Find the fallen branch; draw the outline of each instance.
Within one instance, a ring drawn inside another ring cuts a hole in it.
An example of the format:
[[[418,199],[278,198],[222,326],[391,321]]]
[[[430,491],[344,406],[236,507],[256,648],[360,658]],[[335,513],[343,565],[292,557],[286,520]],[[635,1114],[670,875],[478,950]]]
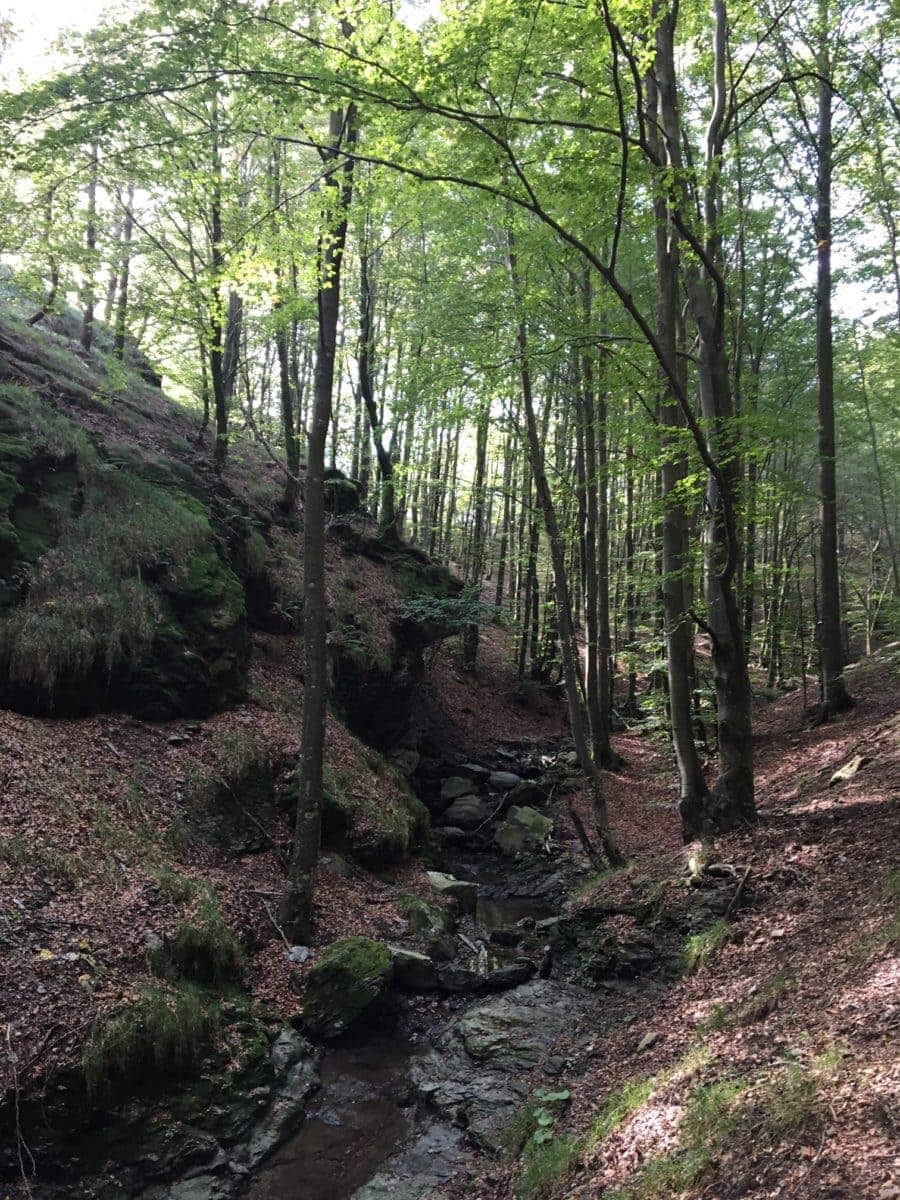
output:
[[[732,913],[737,907],[741,900],[751,873],[751,865],[748,864],[743,873],[740,879],[730,902],[726,910],[725,916],[730,917]]]
[[[6,1026],[5,1040],[13,1085],[14,1099],[14,1119],[17,1154],[20,1172],[23,1184],[28,1195],[33,1194],[25,1162],[26,1154],[30,1164],[30,1173],[32,1177],[36,1172],[36,1164],[34,1159],[21,1131],[20,1108],[20,1086],[17,1065],[17,1057],[12,1047],[11,1037],[12,1031],[12,1024],[8,1022]]]

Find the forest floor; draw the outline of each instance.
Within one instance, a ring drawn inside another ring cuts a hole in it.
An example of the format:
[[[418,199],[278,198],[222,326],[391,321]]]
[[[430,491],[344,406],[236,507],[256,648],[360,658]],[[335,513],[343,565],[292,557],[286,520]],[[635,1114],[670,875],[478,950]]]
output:
[[[712,857],[735,902],[698,969],[677,979],[639,978],[610,985],[603,995],[604,1019],[589,1046],[569,1046],[567,1072],[552,1084],[571,1092],[571,1104],[554,1129],[547,1172],[524,1160],[490,1161],[455,1185],[453,1195],[488,1200],[513,1197],[690,1197],[694,1200],[777,1197],[900,1199],[898,1132],[900,1007],[900,727],[896,644],[848,670],[857,707],[834,722],[813,728],[796,692],[758,706],[754,727],[760,828],[721,839]],[[85,1029],[97,1015],[119,1006],[152,978],[146,964],[147,933],[169,934],[180,918],[157,833],[181,812],[186,781],[204,763],[214,770],[222,736],[250,731],[280,753],[296,748],[298,713],[272,701],[297,679],[293,640],[265,637],[255,656],[253,698],[240,708],[200,723],[143,724],[121,714],[51,722],[0,711],[4,801],[0,817],[7,861],[0,873],[0,1010],[9,1044],[0,1064],[9,1072],[14,1048],[18,1085],[27,1090],[76,1060]],[[619,892],[627,899],[652,888],[661,910],[684,908],[690,848],[681,845],[672,768],[666,741],[635,729],[614,739],[627,765],[604,778],[613,827],[631,863],[626,871],[583,889],[574,909]],[[485,752],[501,741],[526,745],[564,734],[558,706],[536,694],[525,705],[514,693],[503,634],[487,630],[476,676],[464,674],[449,647],[438,655],[424,698],[445,721],[448,744]],[[228,921],[249,933],[253,993],[289,1017],[297,1005],[297,992],[270,914],[282,879],[282,845],[230,862],[211,852],[172,853],[171,872],[215,885]],[[411,860],[390,882],[365,873],[320,872],[316,949],[349,932],[391,933],[400,888],[428,894],[421,861]],[[334,754],[349,761],[359,755],[359,744],[331,721]],[[558,839],[580,853],[562,798],[554,811]],[[865,761],[848,780],[831,783],[834,772],[860,755]],[[712,1122],[697,1106],[704,1096],[717,1100]]]
[[[570,1046],[569,1071],[551,1085],[571,1092],[571,1106],[541,1149],[456,1184],[459,1198],[556,1197],[572,1200],[687,1197],[710,1200],[775,1197],[894,1200],[900,1196],[900,961],[900,715],[897,705],[898,643],[847,670],[857,707],[830,723],[814,728],[797,691],[757,706],[754,733],[760,826],[722,839],[713,848],[709,883],[729,898],[729,911],[694,948],[700,962],[674,981],[647,978],[609,984],[601,1027],[589,1048]],[[691,848],[680,845],[667,747],[634,731],[613,739],[627,766],[620,774],[604,776],[613,827],[631,861],[627,870],[584,889],[573,907],[631,899],[651,889],[660,912],[684,908]],[[863,761],[849,779],[835,781],[834,774],[861,755]]]

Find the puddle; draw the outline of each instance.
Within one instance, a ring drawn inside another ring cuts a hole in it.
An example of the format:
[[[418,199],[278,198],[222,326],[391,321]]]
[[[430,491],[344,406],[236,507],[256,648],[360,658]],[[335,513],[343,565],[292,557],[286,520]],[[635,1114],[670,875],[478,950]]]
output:
[[[245,1194],[246,1200],[346,1200],[369,1180],[411,1132],[414,1110],[410,1107],[409,1062],[414,1051],[408,1042],[394,1035],[359,1032],[352,1041],[326,1050],[321,1072],[322,1084],[300,1129],[269,1159]]]

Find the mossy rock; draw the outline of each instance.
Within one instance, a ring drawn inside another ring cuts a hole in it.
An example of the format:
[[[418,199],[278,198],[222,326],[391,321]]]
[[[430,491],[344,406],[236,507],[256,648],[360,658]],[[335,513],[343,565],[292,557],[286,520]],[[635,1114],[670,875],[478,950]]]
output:
[[[337,941],[327,948],[310,972],[303,1007],[303,1017],[306,1028],[315,1036],[330,1038],[339,1036],[383,997],[390,984],[393,970],[391,952],[385,944],[365,937],[352,937]]]
[[[453,921],[449,913],[439,905],[409,893],[403,893],[399,898],[399,908],[407,920],[409,934],[414,937],[438,938],[452,929]]]
[[[79,714],[105,706],[123,707],[144,717],[204,716],[244,696],[249,647],[244,586],[230,565],[202,503],[188,491],[199,489],[199,477],[189,468],[130,445],[106,449],[46,399],[27,388],[0,384],[0,703],[25,712]]]
[[[382,867],[402,861],[413,850],[426,844],[430,831],[430,819],[427,808],[396,775],[384,779],[381,788],[375,780],[368,789],[357,786],[351,777],[326,766],[323,813],[323,834],[326,844],[336,845],[362,865],[372,868]]]

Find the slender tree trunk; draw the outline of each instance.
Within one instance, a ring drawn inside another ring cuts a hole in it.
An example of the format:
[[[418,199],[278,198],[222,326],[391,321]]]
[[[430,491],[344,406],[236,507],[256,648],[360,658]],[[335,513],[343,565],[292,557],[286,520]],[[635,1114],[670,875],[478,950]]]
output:
[[[832,231],[831,205],[833,170],[833,91],[830,77],[831,67],[828,0],[818,0],[818,18],[820,23],[817,70],[818,88],[818,114],[816,136],[817,169],[815,229],[817,244],[816,327],[816,351],[818,388],[820,515],[819,570],[820,594],[820,656],[823,685],[822,717],[826,718],[852,706],[853,701],[846,687],[843,672],[845,664],[842,641],[840,588],[838,559],[836,458],[832,309]]]
[[[91,148],[90,171],[87,194],[87,217],[85,241],[85,260],[84,281],[82,295],[82,324],[80,342],[85,351],[91,351],[94,334],[95,286],[97,231],[98,148],[95,143]]]
[[[134,193],[133,185],[129,185],[121,230],[121,263],[118,278],[118,294],[115,313],[114,354],[121,361],[124,357],[127,328],[130,280],[131,248],[134,220],[132,208]]]
[[[318,330],[304,500],[303,592],[304,596],[304,700],[301,738],[299,793],[292,855],[280,913],[285,932],[292,939],[309,938],[313,919],[313,896],[321,832],[324,744],[327,697],[327,613],[325,589],[324,471],[333,395],[340,301],[340,284],[353,182],[353,158],[341,156],[341,151],[355,142],[355,110],[353,104],[331,112],[329,127],[330,146],[323,154],[326,170],[323,189],[325,204],[318,254]],[[345,23],[345,37],[350,35]]]

